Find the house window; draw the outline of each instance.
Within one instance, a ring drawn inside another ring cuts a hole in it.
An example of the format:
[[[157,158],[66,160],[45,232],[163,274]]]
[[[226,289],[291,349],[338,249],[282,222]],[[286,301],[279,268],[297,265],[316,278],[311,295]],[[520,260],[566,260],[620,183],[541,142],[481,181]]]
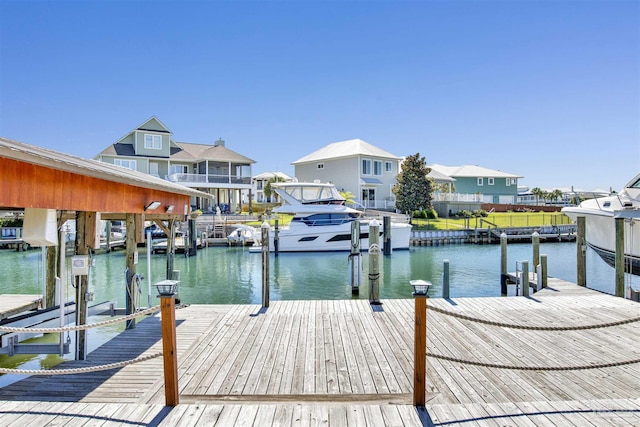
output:
[[[517,185],[517,179],[515,178],[511,178],[511,185]]]
[[[393,167],[392,162],[386,161],[385,164],[385,172],[392,172]]]
[[[506,184],[506,186],[510,186],[511,184],[511,180],[510,178],[506,178],[505,182]]]
[[[494,185],[494,179],[493,177],[490,177],[486,180],[488,180],[488,185],[490,185],[490,186]]]
[[[318,163],[317,165],[317,169],[324,169],[324,163]]]
[[[264,181],[262,180],[258,180],[257,183],[257,190],[262,190],[264,187]]]
[[[137,164],[136,160],[118,159],[114,159],[114,164],[125,168],[133,170],[137,170]]]
[[[375,161],[373,162],[374,170],[374,175],[378,175],[376,176],[382,175],[382,161]]]
[[[362,174],[365,175],[371,175],[371,160],[367,159],[362,159]]]
[[[477,186],[481,186],[485,185],[483,183],[483,179],[482,177],[478,177],[477,180]]]
[[[145,134],[144,137],[144,148],[147,149],[162,149],[162,143],[161,136],[159,135]]]

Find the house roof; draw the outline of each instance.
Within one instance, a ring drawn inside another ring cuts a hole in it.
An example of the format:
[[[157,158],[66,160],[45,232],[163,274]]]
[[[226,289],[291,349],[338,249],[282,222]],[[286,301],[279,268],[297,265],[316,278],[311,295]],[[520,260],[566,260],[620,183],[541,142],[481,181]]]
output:
[[[108,181],[116,182],[149,189],[165,191],[185,195],[209,198],[210,195],[193,189],[139,172],[111,164],[75,156],[12,140],[0,137],[0,157],[22,161],[54,169],[78,174]]]
[[[187,160],[191,161],[200,160],[204,160],[225,161],[237,163],[255,163],[255,160],[251,159],[232,150],[222,145],[215,145],[199,144],[180,142],[176,142],[176,145],[182,150],[170,156],[172,160]]]
[[[432,168],[429,174],[427,174],[427,177],[433,179],[435,182],[440,183],[444,183],[455,182],[455,178],[453,178],[438,171]]]
[[[304,163],[320,161],[339,158],[353,157],[362,155],[399,160],[403,159],[386,151],[372,145],[360,139],[353,139],[344,141],[336,142],[329,144],[318,150],[293,162],[293,165]]]
[[[489,177],[496,178],[500,177],[507,178],[523,178],[523,176],[507,173],[497,170],[481,167],[476,165],[446,166],[437,164],[429,165],[431,169],[453,178],[476,177]]]
[[[286,181],[290,181],[294,178],[282,172],[264,172],[253,177],[254,180],[267,180],[276,176]]]

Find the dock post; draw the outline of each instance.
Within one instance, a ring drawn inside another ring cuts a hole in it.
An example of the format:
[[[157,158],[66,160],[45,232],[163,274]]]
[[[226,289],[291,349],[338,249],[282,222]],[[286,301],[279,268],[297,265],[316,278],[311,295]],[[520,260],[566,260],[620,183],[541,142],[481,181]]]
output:
[[[383,216],[383,254],[386,255],[392,255],[391,234],[391,216]]]
[[[161,319],[164,375],[165,401],[165,406],[175,406],[179,403],[177,357],[176,332],[175,309],[175,303],[174,294],[165,296],[160,295],[161,309]]]
[[[546,254],[542,254],[540,260],[541,264],[542,285],[541,285],[543,289],[547,287],[548,285],[548,277],[547,256]]]
[[[507,283],[508,279],[507,268],[507,236],[505,232],[502,232],[500,236],[501,254],[501,274],[500,278],[501,290],[501,296],[508,296]]]
[[[279,220],[276,218],[274,222],[274,256],[278,258],[279,248]]]
[[[587,248],[586,243],[586,237],[585,216],[577,216],[577,237],[576,241],[577,253],[577,286],[586,286],[586,252]]]
[[[261,226],[262,251],[261,249],[262,261],[262,308],[269,308],[269,224],[265,220]]]
[[[624,218],[615,218],[615,295],[618,297],[624,297],[624,291],[625,287],[624,280],[624,271],[625,273],[624,264]]]
[[[379,223],[374,219],[370,224],[369,231],[369,248],[368,252],[369,256],[369,284],[370,288],[369,297],[370,304],[378,305],[380,304],[379,297],[379,256],[381,251],[379,245]]]
[[[522,261],[522,274],[521,278],[522,284],[522,295],[525,297],[529,297],[530,292],[529,283],[529,268],[528,261],[524,260],[526,261]]]
[[[449,260],[445,258],[443,268],[443,298],[445,299],[449,299],[450,297],[450,293],[449,266]]]
[[[414,292],[415,308],[414,343],[414,380],[413,403],[415,407],[424,407],[426,402],[426,331],[427,327],[426,322],[427,298],[426,294],[418,294]]]
[[[532,266],[532,271],[537,271],[537,267],[540,263],[540,236],[538,232],[534,231],[532,234],[533,259]]]
[[[360,223],[357,219],[351,222],[351,239],[350,254],[348,257],[350,279],[350,283],[352,294],[358,294],[361,283],[362,271],[362,263],[360,247]]]
[[[135,214],[126,214],[126,267],[129,273],[124,275],[127,279],[126,288],[126,313],[127,315],[135,313],[138,307],[137,302],[138,288],[137,283],[134,279],[136,272],[137,260],[138,262],[136,235],[137,234],[136,225]],[[126,329],[135,329],[136,319],[134,318],[126,321]]]
[[[111,221],[107,221],[106,224],[106,234],[105,232],[106,240],[106,253],[110,253],[111,251]]]

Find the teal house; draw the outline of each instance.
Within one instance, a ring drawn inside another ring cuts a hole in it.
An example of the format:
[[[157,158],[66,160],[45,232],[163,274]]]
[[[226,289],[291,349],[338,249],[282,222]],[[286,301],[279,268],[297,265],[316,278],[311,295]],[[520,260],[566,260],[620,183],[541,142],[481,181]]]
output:
[[[505,204],[516,204],[518,195],[518,180],[524,177],[514,174],[486,168],[474,165],[450,166],[446,166],[438,164],[428,165],[432,170],[449,177],[455,180],[448,197],[461,200],[465,199],[470,202],[482,203]]]

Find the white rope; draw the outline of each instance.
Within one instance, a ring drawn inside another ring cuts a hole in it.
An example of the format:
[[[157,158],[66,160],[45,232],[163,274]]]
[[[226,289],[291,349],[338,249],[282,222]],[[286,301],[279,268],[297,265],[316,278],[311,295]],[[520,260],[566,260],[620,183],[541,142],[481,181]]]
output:
[[[149,308],[123,317],[95,323],[82,325],[69,326],[54,328],[24,328],[0,326],[0,332],[13,332],[36,333],[50,333],[83,330],[118,323],[156,312],[160,310],[159,306]]]
[[[162,356],[162,352],[149,355],[143,356],[134,359],[102,365],[88,367],[76,368],[44,370],[26,370],[20,369],[0,368],[0,373],[7,374],[39,375],[64,375],[93,372],[117,368],[136,363],[143,362],[157,357]]]

